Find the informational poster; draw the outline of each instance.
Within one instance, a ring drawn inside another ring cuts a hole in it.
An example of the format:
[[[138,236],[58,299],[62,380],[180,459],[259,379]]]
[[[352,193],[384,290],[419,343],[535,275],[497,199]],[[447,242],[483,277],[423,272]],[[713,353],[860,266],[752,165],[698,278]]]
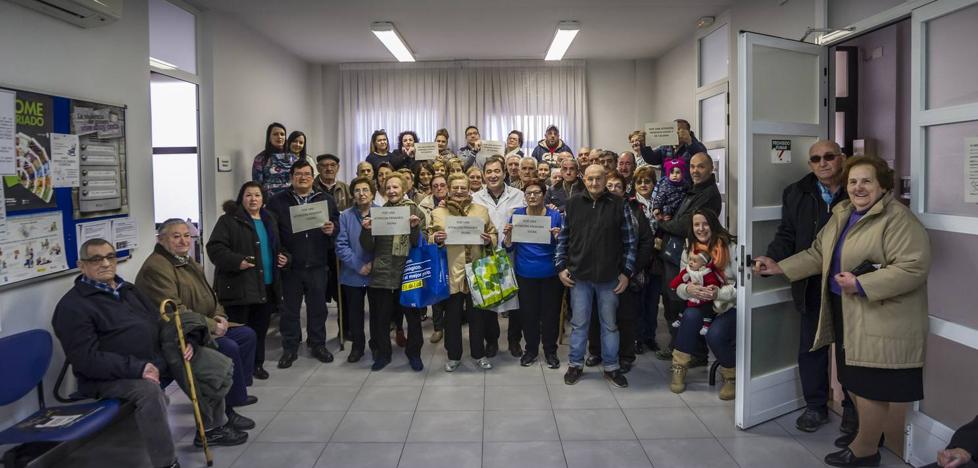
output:
[[[79,139],[79,188],[72,190],[73,216],[76,220],[116,215],[128,214],[127,166],[125,130],[125,108],[82,101],[72,101],[70,117],[72,134],[77,135]]]
[[[329,219],[329,215],[328,206],[326,201],[322,201],[292,206],[290,208],[290,215],[292,231],[294,233],[321,228]]]
[[[487,158],[496,155],[504,156],[504,146],[501,141],[493,140],[484,140],[481,142],[480,153],[483,154]]]
[[[965,138],[965,150],[964,154],[965,174],[964,197],[966,203],[978,203],[978,137]]]
[[[50,145],[49,136],[52,131],[53,121],[52,99],[50,96],[26,92],[16,92],[15,109],[16,128],[15,143],[15,171],[11,174],[3,174],[3,182],[5,186],[6,205],[8,213],[14,213],[19,211],[52,208],[56,207],[50,161]]]
[[[51,155],[52,159],[51,164],[54,187],[78,187],[80,182],[79,171],[79,140],[78,135],[51,133]]]
[[[0,286],[68,269],[66,260],[61,216],[60,212],[33,215],[7,218],[8,234],[0,243]]]
[[[552,236],[550,229],[552,221],[549,216],[513,215],[513,220],[512,241],[520,243],[550,244]]]
[[[99,238],[112,243],[113,239],[112,233],[111,220],[104,220],[100,221],[96,221],[76,224],[76,238],[79,249],[83,243],[91,239]]]
[[[415,148],[415,160],[435,160],[438,154],[438,150],[437,143],[433,142],[427,142],[423,143],[416,143]]]
[[[771,164],[791,164],[791,139],[771,139]]]
[[[0,174],[14,174],[16,171],[16,119],[15,115],[16,97],[15,93],[3,90],[0,90]]]
[[[448,216],[446,219],[446,224],[445,228],[446,234],[445,244],[450,245],[482,245],[484,242],[481,237],[484,230],[484,224],[482,219],[477,217],[453,216]]]
[[[410,207],[406,206],[400,206],[398,207],[376,207],[370,209],[371,225],[372,236],[391,235],[403,235],[410,234]]]
[[[675,120],[668,122],[654,122],[645,124],[645,131],[646,135],[645,140],[646,145],[654,149],[660,146],[678,146],[679,142],[678,137],[678,129]]]
[[[117,251],[135,249],[138,245],[138,231],[136,222],[129,217],[112,219],[112,243]]]

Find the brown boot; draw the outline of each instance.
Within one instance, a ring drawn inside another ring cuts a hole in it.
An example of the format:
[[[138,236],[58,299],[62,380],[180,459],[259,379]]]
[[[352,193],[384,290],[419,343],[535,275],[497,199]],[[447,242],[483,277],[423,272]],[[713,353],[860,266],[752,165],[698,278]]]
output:
[[[686,384],[685,381],[691,358],[689,354],[677,350],[673,350],[672,367],[672,378],[670,386],[670,390],[674,393],[678,394],[684,392],[686,388]]]
[[[720,366],[719,371],[723,380],[723,384],[719,392],[719,400],[734,400],[736,393],[736,368],[727,368]]]

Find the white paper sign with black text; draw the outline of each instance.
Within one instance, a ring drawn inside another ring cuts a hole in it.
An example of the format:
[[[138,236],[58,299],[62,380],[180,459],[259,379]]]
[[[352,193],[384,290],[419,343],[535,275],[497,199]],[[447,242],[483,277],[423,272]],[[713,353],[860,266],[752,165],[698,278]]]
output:
[[[480,235],[484,232],[484,224],[483,220],[477,217],[449,216],[446,219],[446,224],[445,228],[446,234],[445,244],[450,245],[478,245],[485,244]]]
[[[372,236],[393,235],[403,235],[410,234],[410,207],[406,206],[397,206],[395,207],[375,207],[370,209],[371,225]]]
[[[521,215],[513,214],[513,221],[512,242],[540,244],[551,244],[551,218],[548,216],[541,216]]]

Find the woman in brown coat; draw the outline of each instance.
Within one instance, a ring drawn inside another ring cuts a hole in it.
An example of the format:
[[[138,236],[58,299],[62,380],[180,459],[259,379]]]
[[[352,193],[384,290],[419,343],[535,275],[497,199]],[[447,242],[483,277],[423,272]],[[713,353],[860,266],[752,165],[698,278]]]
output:
[[[925,229],[908,208],[895,199],[893,194],[894,174],[883,159],[860,156],[848,159],[844,175],[850,200],[838,204],[833,210],[833,216],[822,230],[810,248],[780,262],[764,257],[756,258],[755,271],[762,274],[785,274],[791,282],[822,273],[822,303],[818,328],[813,349],[835,343],[839,379],[854,397],[860,422],[856,437],[844,436],[835,442],[844,449],[827,455],[824,460],[831,466],[877,466],[880,460],[878,446],[887,416],[903,414],[908,403],[923,399],[922,369],[928,326],[926,281],[931,261],[929,240]]]

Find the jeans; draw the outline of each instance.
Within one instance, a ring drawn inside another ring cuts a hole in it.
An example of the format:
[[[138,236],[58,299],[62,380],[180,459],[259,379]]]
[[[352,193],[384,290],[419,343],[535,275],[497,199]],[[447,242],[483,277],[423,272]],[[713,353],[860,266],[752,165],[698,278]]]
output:
[[[375,348],[373,350],[375,361],[379,358],[390,360],[392,353],[389,327],[391,323],[390,319],[392,311],[404,309],[399,303],[400,289],[392,290],[369,287],[367,293],[371,309],[369,318],[371,338]],[[402,314],[407,320],[408,329],[407,344],[404,353],[409,357],[419,357],[422,346],[422,333],[420,315],[415,309],[406,309]]]
[[[618,369],[619,334],[616,323],[616,315],[619,299],[613,290],[617,285],[617,280],[599,283],[581,280],[576,280],[575,284],[570,293],[573,312],[571,323],[572,328],[570,342],[569,365],[575,367],[583,367],[584,358],[587,342],[589,325],[591,320],[592,300],[597,299],[598,316],[601,327],[601,352],[604,369],[608,371],[613,371]]]
[[[727,368],[734,368],[736,364],[736,332],[737,320],[735,307],[716,316],[708,330],[705,340],[707,345],[716,357],[721,366]],[[687,308],[684,312],[675,338],[675,349],[688,354],[694,355],[701,351],[700,331],[702,327],[704,314],[699,308]]]
[[[343,303],[345,315],[344,327],[348,332],[344,331],[344,336],[349,336],[352,342],[352,347],[351,351],[355,350],[363,353],[365,346],[364,320],[365,310],[365,297],[368,287],[360,287],[341,285],[342,291]]]
[[[226,408],[241,406],[248,397],[246,387],[251,385],[253,381],[255,347],[257,339],[254,331],[246,326],[229,327],[225,335],[216,339],[218,350],[233,361],[232,385],[225,398]]]
[[[525,353],[534,357],[538,355],[542,336],[544,354],[555,354],[557,350],[557,340],[563,291],[563,287],[559,280],[556,276],[545,278],[528,278],[517,275],[516,277],[519,289],[520,310],[510,311],[510,326],[513,327],[513,316],[518,314],[526,344]]]
[[[265,341],[270,322],[271,316],[278,306],[278,303],[270,300],[270,302],[241,305],[231,305],[225,306],[225,310],[228,316],[229,321],[246,325],[254,331],[256,338],[254,358],[254,365],[257,367],[262,367],[265,360]],[[266,297],[271,298],[275,297],[272,286],[267,286]]]
[[[643,288],[638,303],[636,304],[638,321],[637,340],[644,342],[655,342],[658,320],[658,312],[662,283],[662,276],[658,275],[650,275],[646,284]]]
[[[282,346],[285,351],[297,351],[302,338],[301,327],[300,309],[304,298],[306,305],[306,316],[307,343],[310,348],[324,346],[326,342],[326,331],[325,327],[327,315],[326,299],[326,287],[328,272],[326,267],[318,268],[283,270],[283,286],[285,302],[285,308],[280,320],[280,330],[282,337]]]
[[[101,398],[116,398],[132,402],[135,406],[134,416],[149,457],[153,466],[168,466],[176,460],[174,445],[168,422],[168,417],[164,391],[159,384],[143,379],[123,379],[121,380],[99,381],[94,382],[96,397]]]
[[[615,322],[619,332],[619,350],[618,355],[620,360],[632,363],[636,360],[635,346],[637,322],[635,313],[640,294],[627,289],[618,296],[619,304],[615,318]],[[588,339],[588,353],[596,356],[601,353],[601,336],[597,311],[592,310]]]

